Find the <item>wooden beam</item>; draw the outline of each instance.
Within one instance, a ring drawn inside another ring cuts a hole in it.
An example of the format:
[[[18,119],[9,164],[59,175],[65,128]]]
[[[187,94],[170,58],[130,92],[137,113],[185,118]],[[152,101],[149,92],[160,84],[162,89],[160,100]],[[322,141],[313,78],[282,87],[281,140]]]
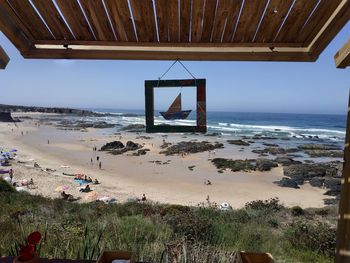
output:
[[[5,69],[10,59],[6,53],[2,48],[0,45],[0,69]]]
[[[309,51],[312,56],[319,56],[322,52],[324,50],[337,34],[350,19],[350,0],[342,0],[341,4],[338,7],[334,12],[327,22],[316,36],[309,46]]]
[[[101,46],[128,46],[132,47],[139,46],[162,47],[240,47],[244,48],[255,47],[268,47],[281,48],[279,47],[288,48],[302,48],[304,52],[307,50],[302,43],[276,43],[272,42],[260,43],[251,42],[233,43],[235,42],[227,43],[212,43],[192,42],[188,43],[184,42],[131,42],[126,42],[104,41],[89,41],[67,40],[37,40],[33,42],[36,45],[60,45],[62,46],[66,44],[69,45],[79,45],[86,46],[84,45]]]
[[[350,66],[350,38],[345,45],[336,53],[334,57],[336,66],[338,68],[343,68],[343,69],[349,66]]]
[[[31,49],[33,45],[31,41],[31,36],[26,34],[25,28],[17,18],[13,11],[10,7],[6,1],[0,1],[0,29],[6,36],[16,47],[20,51]]]
[[[308,52],[287,51],[283,52],[273,52],[266,48],[266,50],[255,51],[241,50],[233,50],[222,48],[208,48],[204,49],[182,48],[164,48],[160,49],[154,48],[143,49],[137,48],[132,49],[127,47],[118,49],[104,50],[102,48],[98,49],[96,47],[91,49],[38,49],[20,52],[24,58],[60,59],[91,59],[124,60],[174,60],[178,59],[183,60],[199,61],[203,60],[212,61],[303,61],[308,62],[315,61],[316,57],[310,56]]]
[[[348,217],[350,212],[350,180],[350,150],[349,146],[350,140],[350,96],[349,99],[349,104],[347,116],[347,123],[345,144],[344,153],[344,159],[342,177],[342,181],[340,197],[339,206],[339,216],[337,229],[336,244],[335,263],[346,263],[350,262],[350,251],[349,247],[350,239],[350,227],[349,222],[350,222]]]

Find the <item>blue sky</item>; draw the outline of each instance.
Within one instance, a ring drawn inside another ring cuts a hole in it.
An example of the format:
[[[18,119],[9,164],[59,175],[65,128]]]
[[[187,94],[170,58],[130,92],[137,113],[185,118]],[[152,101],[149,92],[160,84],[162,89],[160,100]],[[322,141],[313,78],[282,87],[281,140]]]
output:
[[[207,109],[214,111],[263,112],[323,113],[338,114],[346,114],[348,97],[350,85],[350,69],[341,70],[335,68],[333,56],[350,36],[350,23],[348,23],[327,48],[316,63],[266,62],[183,62],[197,78],[207,78]],[[69,60],[27,60],[22,58],[19,53],[0,31],[0,43],[12,59],[5,70],[0,70],[0,104],[10,104],[91,108],[144,109],[144,79],[156,79],[171,65],[172,61],[135,61]],[[180,89],[175,89],[167,92],[163,91],[156,95],[156,105],[158,109],[166,109]],[[164,78],[185,78],[189,77],[186,71],[177,64]],[[185,108],[193,108],[194,90],[187,90],[183,93]]]

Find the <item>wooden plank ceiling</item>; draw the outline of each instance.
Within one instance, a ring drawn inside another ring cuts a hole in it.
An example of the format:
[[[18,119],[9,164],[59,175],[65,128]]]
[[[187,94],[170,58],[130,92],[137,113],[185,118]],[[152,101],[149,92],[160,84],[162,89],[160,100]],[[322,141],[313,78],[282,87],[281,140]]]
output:
[[[90,59],[172,59],[195,60],[266,60],[289,61],[314,61],[349,19],[350,0],[141,0],[0,0],[0,29],[13,43],[25,58],[67,58]]]

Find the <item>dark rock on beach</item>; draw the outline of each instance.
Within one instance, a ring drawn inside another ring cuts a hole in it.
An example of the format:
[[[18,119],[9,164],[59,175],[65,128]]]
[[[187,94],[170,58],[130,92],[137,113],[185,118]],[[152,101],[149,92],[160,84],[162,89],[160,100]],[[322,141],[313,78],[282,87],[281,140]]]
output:
[[[257,134],[258,135],[254,135],[251,139],[256,140],[275,140],[279,139],[277,137],[269,136],[268,136]]]
[[[241,171],[256,171],[254,170],[263,171],[269,171],[273,168],[278,166],[278,164],[272,160],[267,159],[263,158],[257,159],[236,160],[221,158],[215,158],[210,161],[216,166],[217,170],[222,170],[229,169],[234,172]]]
[[[250,171],[255,170],[255,166],[254,164],[255,160],[250,159],[242,160],[236,160],[221,158],[215,158],[210,161],[216,166],[216,167],[218,170],[222,170],[229,169],[234,172],[243,171]]]
[[[269,147],[279,147],[279,145],[277,144],[272,143],[268,143],[264,142],[263,145]]]
[[[15,122],[15,121],[12,117],[10,112],[0,112],[0,122]]]
[[[101,122],[97,122],[93,123],[93,126],[91,127],[96,128],[100,128],[102,129],[107,128],[111,128],[115,127],[115,124],[111,124],[104,121],[99,121]]]
[[[133,156],[137,156],[146,155],[147,152],[151,150],[149,149],[141,149],[137,150],[137,151],[133,153]]]
[[[339,158],[343,158],[344,154],[340,147],[338,145],[332,144],[317,144],[311,143],[309,144],[303,144],[298,146],[299,149],[303,151],[311,157],[313,158],[322,157]]]
[[[338,151],[320,150],[305,150],[304,152],[310,156],[310,157],[314,158],[321,157],[338,158],[343,158],[344,156],[344,152],[342,151]]]
[[[244,146],[248,146],[251,144],[247,142],[242,140],[227,140],[228,143],[233,145]]]
[[[280,155],[284,155],[290,153],[294,153],[299,151],[299,149],[293,148],[287,148],[287,149],[279,147],[268,147],[264,149],[258,149],[252,150],[253,153],[260,154]]]
[[[58,122],[57,127],[61,128],[77,130],[89,128],[100,128],[102,129],[107,128],[111,128],[115,127],[115,124],[111,124],[104,121],[93,122],[91,121],[70,120],[69,120],[62,120]],[[48,119],[44,120],[42,121],[47,121]]]
[[[203,136],[207,136],[210,137],[208,136],[213,137],[221,137],[221,133],[215,132],[211,133],[208,133]]]
[[[118,149],[121,149],[125,147],[123,143],[119,141],[114,141],[109,143],[108,143],[102,146],[100,150],[103,151],[110,151]]]
[[[278,157],[274,159],[274,161],[283,166],[288,166],[294,164],[300,164],[303,162],[294,160],[292,158],[286,157]]]
[[[270,171],[272,168],[277,167],[278,167],[278,163],[272,160],[263,158],[259,158],[261,159],[257,159],[255,165],[256,163],[256,169],[259,171]]]
[[[141,146],[143,145],[137,144],[139,143],[135,143],[131,141],[127,141],[126,146],[127,150],[132,151],[137,150],[143,147]]]
[[[143,124],[131,124],[127,126],[126,126],[120,129],[123,131],[138,132],[144,132],[145,130],[145,125]]]
[[[129,151],[133,151],[139,150],[139,151],[135,152],[134,155],[138,156],[140,155],[144,155],[149,150],[147,149],[142,150],[144,151],[140,151],[139,149],[143,148],[143,146],[137,143],[130,141],[127,142],[125,146],[124,145],[122,142],[118,141],[115,141],[108,143],[101,147],[100,151],[106,151],[110,153],[115,155],[119,155]]]
[[[295,185],[302,186],[305,182],[309,182],[311,186],[326,188],[327,192],[324,194],[338,197],[340,194],[341,181],[342,173],[342,162],[328,162],[326,163],[312,163],[294,164],[284,167],[284,178],[279,181],[275,182],[278,185],[285,187],[290,187],[295,188]]]
[[[338,145],[330,144],[317,144],[312,143],[308,144],[303,144],[298,146],[299,149],[302,150],[341,150],[341,149]]]
[[[224,144],[216,142],[215,143],[211,143],[207,141],[197,142],[190,141],[190,142],[183,141],[176,144],[172,145],[168,147],[164,150],[160,152],[161,154],[170,155],[176,155],[184,153],[197,153],[201,152],[212,151],[216,149],[224,148]]]
[[[296,182],[292,179],[288,178],[284,177],[286,178],[282,178],[280,181],[276,181],[275,183],[280,186],[282,187],[286,187],[298,189],[300,188]]]

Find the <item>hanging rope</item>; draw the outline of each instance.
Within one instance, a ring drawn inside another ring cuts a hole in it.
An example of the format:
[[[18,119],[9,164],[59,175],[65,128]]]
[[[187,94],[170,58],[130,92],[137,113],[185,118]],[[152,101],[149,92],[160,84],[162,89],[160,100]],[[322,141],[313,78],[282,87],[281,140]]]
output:
[[[158,81],[160,81],[170,70],[178,61],[182,67],[192,76],[192,78],[196,80],[196,78],[194,76],[186,67],[179,59],[176,59],[171,65],[163,74],[164,75],[160,75],[162,76],[158,78]]]

